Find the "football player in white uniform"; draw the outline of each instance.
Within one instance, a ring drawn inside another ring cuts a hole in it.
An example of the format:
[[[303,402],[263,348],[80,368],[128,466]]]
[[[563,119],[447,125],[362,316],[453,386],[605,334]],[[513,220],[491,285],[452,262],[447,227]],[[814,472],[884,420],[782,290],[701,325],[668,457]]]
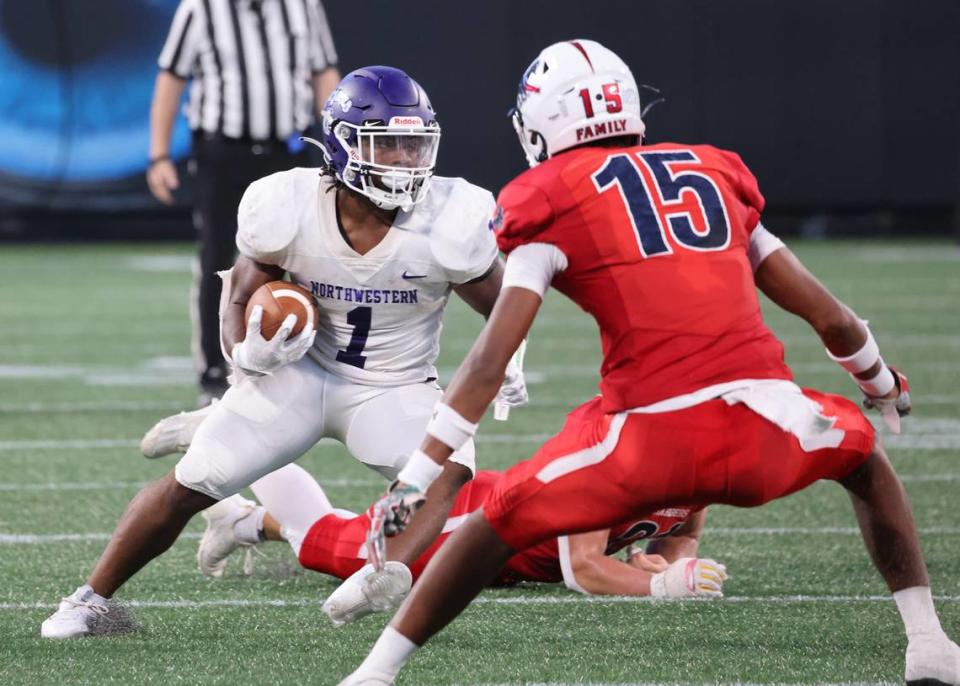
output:
[[[494,207],[492,194],[461,179],[433,177],[440,130],[425,91],[404,72],[388,67],[370,67],[347,74],[323,111],[325,173],[299,168],[260,179],[249,187],[239,206],[237,243],[240,253],[232,272],[222,323],[223,341],[238,380],[198,427],[186,453],[170,474],[145,487],[131,502],[87,582],[65,599],[40,629],[43,637],[58,638],[111,633],[120,627],[108,598],[146,563],[168,549],[193,515],[259,480],[253,491],[268,487],[272,473],[290,464],[325,436],[342,441],[355,458],[392,480],[418,443],[441,395],[434,363],[438,352],[442,313],[452,290],[483,316],[490,314],[500,288],[502,265],[488,221]],[[414,528],[389,541],[386,583],[403,582],[405,569],[438,535],[459,487],[470,479],[475,468],[473,443],[464,445],[438,480]],[[286,340],[296,320],[292,315],[270,341],[260,335],[261,308],[245,322],[245,304],[260,285],[286,276],[312,292],[320,308],[320,327]],[[527,400],[521,374],[505,379],[504,400],[519,405]],[[373,570],[368,566],[338,590],[362,603],[363,579]]]

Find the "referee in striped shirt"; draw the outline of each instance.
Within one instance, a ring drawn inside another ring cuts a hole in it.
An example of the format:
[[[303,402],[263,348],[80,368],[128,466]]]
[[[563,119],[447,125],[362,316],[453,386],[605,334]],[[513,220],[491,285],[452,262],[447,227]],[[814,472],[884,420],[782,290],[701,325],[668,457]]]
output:
[[[171,204],[180,179],[169,155],[171,134],[183,89],[190,80],[187,114],[193,134],[191,169],[194,194],[194,220],[200,240],[199,267],[196,271],[193,348],[200,375],[200,405],[220,396],[226,390],[226,367],[220,348],[218,312],[220,285],[216,272],[230,267],[234,260],[237,207],[245,189],[254,179],[307,162],[288,148],[288,142],[309,126],[340,79],[334,45],[321,0],[181,0],[158,61],[159,69],[151,109],[150,160],[146,175],[151,192],[160,202]]]

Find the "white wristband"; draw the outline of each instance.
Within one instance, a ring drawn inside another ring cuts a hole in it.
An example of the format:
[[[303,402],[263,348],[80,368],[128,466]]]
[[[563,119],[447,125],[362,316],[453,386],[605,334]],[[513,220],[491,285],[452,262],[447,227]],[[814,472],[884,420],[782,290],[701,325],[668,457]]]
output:
[[[865,320],[860,320],[867,332],[867,337],[865,342],[861,349],[849,356],[845,357],[838,357],[828,350],[826,350],[828,356],[848,372],[852,374],[860,373],[869,369],[879,360],[880,356],[879,348]]]
[[[663,598],[667,597],[666,584],[666,576],[665,572],[660,572],[653,575],[650,580],[650,596],[656,598]]]
[[[470,422],[446,404],[441,402],[436,405],[433,416],[427,426],[426,433],[444,443],[455,451],[459,450],[476,432],[478,425]]]
[[[231,352],[230,360],[234,369],[242,375],[252,377],[265,376],[266,374],[257,370],[251,369],[246,366],[247,363],[243,354],[244,350],[242,341],[235,344]]]
[[[868,396],[875,398],[879,398],[885,396],[893,390],[896,385],[894,376],[890,369],[883,363],[881,369],[876,375],[869,379],[858,379],[854,378],[857,382],[861,390]]]
[[[411,455],[406,464],[397,475],[398,481],[418,488],[423,494],[429,487],[443,471],[443,467],[427,455],[421,450],[417,449]]]

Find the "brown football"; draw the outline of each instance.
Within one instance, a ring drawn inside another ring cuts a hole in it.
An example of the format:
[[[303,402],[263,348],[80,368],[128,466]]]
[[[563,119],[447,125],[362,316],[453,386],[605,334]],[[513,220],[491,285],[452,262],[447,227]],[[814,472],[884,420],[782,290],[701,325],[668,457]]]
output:
[[[315,300],[310,292],[301,286],[285,281],[274,281],[265,284],[256,290],[246,305],[246,317],[248,321],[253,308],[257,305],[263,306],[263,314],[261,322],[261,334],[266,339],[271,339],[280,327],[287,316],[293,314],[297,316],[297,321],[289,337],[295,336],[301,332],[306,324],[317,329],[319,318],[319,313]]]

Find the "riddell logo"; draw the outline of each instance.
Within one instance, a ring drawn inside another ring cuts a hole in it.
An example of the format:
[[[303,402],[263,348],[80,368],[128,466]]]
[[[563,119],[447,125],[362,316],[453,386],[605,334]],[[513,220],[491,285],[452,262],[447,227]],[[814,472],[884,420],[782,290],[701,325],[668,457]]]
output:
[[[577,129],[577,140],[578,142],[600,136],[604,136],[612,134],[624,132],[626,129],[626,120],[614,120],[614,121],[598,123],[593,125]]]
[[[423,127],[423,122],[421,118],[416,116],[393,116],[389,122],[389,126],[410,127]]]

